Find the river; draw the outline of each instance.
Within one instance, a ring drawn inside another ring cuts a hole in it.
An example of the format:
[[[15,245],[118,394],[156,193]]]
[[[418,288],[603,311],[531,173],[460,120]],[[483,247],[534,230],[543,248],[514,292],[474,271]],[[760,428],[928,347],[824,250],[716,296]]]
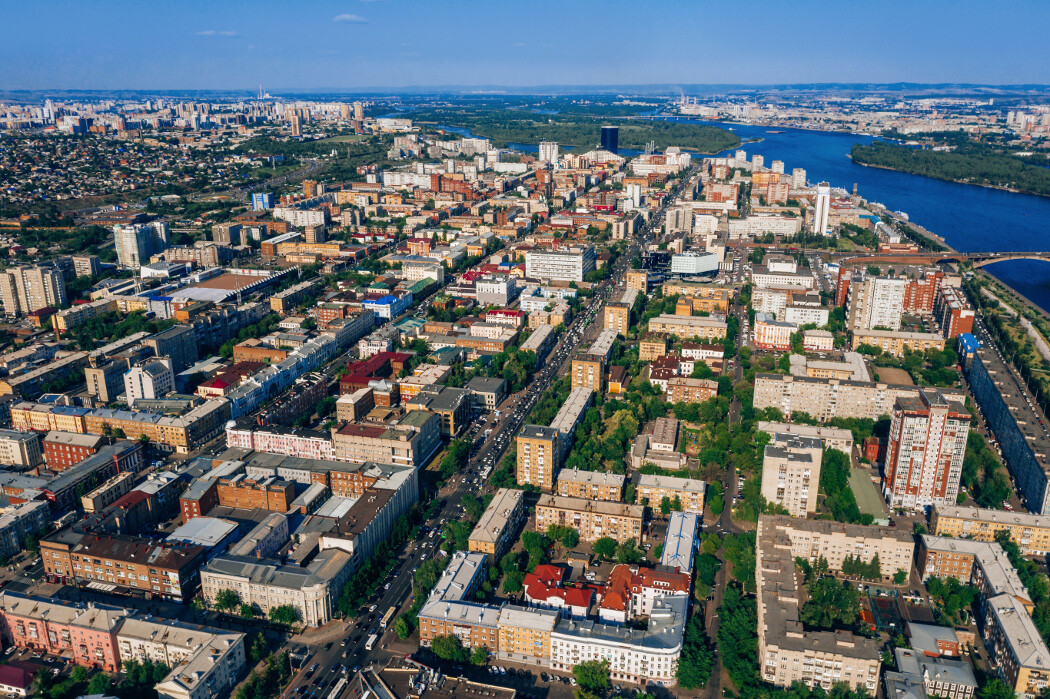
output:
[[[941,236],[955,249],[966,252],[997,251],[1050,250],[1050,198],[943,181],[910,174],[855,164],[848,156],[853,143],[870,143],[874,137],[839,133],[730,124],[696,119],[679,118],[680,122],[731,128],[743,140],[761,138],[759,143],[746,143],[738,147],[750,154],[764,155],[766,167],[774,160],[783,160],[787,174],[795,167],[805,168],[809,182],[825,181],[851,192],[854,183],[858,184],[858,194],[868,201],[880,203],[891,210],[905,212],[913,222]],[[1020,260],[996,263],[985,269],[1050,313],[1050,263]],[[513,148],[524,151],[536,151],[536,145],[510,144]],[[467,136],[467,128],[443,127]],[[629,157],[638,153],[625,150],[621,153]],[[732,154],[736,149],[730,149],[718,155]]]
[[[760,143],[749,143],[739,146],[749,154],[763,154],[767,168],[773,159],[784,161],[788,174],[795,167],[805,168],[809,182],[824,181],[850,191],[855,182],[858,186],[858,194],[868,201],[877,202],[892,210],[906,212],[912,221],[943,237],[950,246],[961,251],[995,251],[1050,250],[1050,198],[955,183],[856,164],[847,156],[853,143],[869,143],[874,139],[869,136],[780,128],[726,124],[701,120],[679,119],[683,122],[729,127],[743,140],[755,137],[763,139]],[[998,263],[986,267],[988,271],[1046,310],[1050,312],[1050,263],[1024,260]],[[732,154],[734,148],[720,155]]]

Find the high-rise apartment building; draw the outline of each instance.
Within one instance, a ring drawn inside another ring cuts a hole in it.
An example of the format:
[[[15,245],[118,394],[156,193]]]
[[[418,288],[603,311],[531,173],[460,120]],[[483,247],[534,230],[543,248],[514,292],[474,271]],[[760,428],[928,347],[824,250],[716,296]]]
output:
[[[600,148],[618,155],[618,126],[601,126],[601,133]]]
[[[300,116],[296,115],[292,115],[289,120],[290,124],[291,132],[292,137],[298,137],[302,135],[302,121]]]
[[[815,201],[813,224],[813,232],[822,235],[827,235],[830,207],[830,185],[826,182],[818,183]]]
[[[538,150],[538,158],[541,162],[556,163],[559,157],[559,144],[555,142],[544,141],[539,143]]]
[[[21,266],[0,271],[0,300],[3,304],[4,312],[10,315],[23,315],[42,308],[49,307],[57,308],[67,304],[65,284],[61,271],[52,267],[30,266]]]
[[[791,187],[797,189],[805,188],[806,183],[806,170],[802,168],[792,168]]]
[[[613,330],[620,335],[626,336],[630,326],[630,315],[631,307],[625,303],[610,302],[605,305],[603,310],[604,316],[604,327],[609,330]]]
[[[947,505],[956,503],[971,416],[958,404],[950,403],[937,389],[920,390],[918,397],[898,397],[895,404],[890,429],[883,487],[885,495],[891,506],[915,509],[932,505]]]
[[[516,475],[518,484],[531,484],[547,490],[553,489],[555,475],[560,467],[561,453],[561,439],[557,430],[551,427],[532,425],[526,425],[521,431],[516,439]]]
[[[154,222],[150,224],[119,225],[114,227],[114,243],[118,258],[118,264],[122,267],[136,269],[149,262],[150,257],[165,250],[169,244],[168,225],[162,222]]]
[[[593,248],[589,246],[565,251],[543,250],[537,249],[526,252],[526,276],[535,279],[562,281],[574,281],[579,282],[584,280],[585,275],[596,268],[596,256]]]
[[[581,353],[572,360],[572,389],[587,388],[601,394],[603,380],[604,362],[601,357],[589,354]]]
[[[363,105],[360,101],[356,101],[353,105],[354,120],[359,121],[364,121],[364,109]]]
[[[820,439],[795,435],[773,434],[773,441],[765,446],[762,473],[761,492],[767,501],[776,503],[786,509],[792,516],[805,518],[807,514],[816,512],[818,486],[822,461],[822,443]]]
[[[859,279],[855,278],[851,281],[848,291],[848,328],[854,331],[875,329],[896,331],[900,329],[907,280],[902,278],[880,277],[870,277]]]
[[[136,400],[159,398],[174,390],[174,376],[171,366],[171,359],[163,358],[150,361],[130,369],[124,376],[124,384],[127,403],[132,406]]]
[[[273,193],[267,192],[257,192],[252,194],[252,210],[255,211],[272,209],[274,206],[274,198]]]

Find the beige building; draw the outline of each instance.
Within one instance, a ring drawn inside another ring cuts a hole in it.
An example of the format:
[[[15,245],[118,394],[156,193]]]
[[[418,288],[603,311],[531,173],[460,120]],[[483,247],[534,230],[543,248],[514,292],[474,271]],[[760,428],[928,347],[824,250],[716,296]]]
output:
[[[246,662],[244,634],[226,630],[164,619],[148,619],[129,617],[124,621],[116,635],[120,659],[125,662],[134,659],[141,661],[150,660],[174,669],[155,686],[160,699],[209,699],[233,688],[245,672]]]
[[[778,441],[776,435],[808,437],[820,440],[824,448],[838,450],[848,455],[852,453],[853,443],[853,436],[851,430],[827,426],[759,421],[756,425],[756,430],[770,434],[774,441]]]
[[[776,374],[757,374],[755,378],[753,400],[754,408],[759,409],[773,407],[779,409],[786,417],[797,411],[805,412],[822,422],[834,417],[869,418],[875,420],[884,415],[891,415],[897,398],[903,396],[918,397],[919,387],[878,383],[815,378]],[[941,389],[942,394],[950,401],[962,403],[964,398],[957,389]]]
[[[702,515],[704,511],[706,484],[701,480],[651,474],[640,474],[638,478],[636,492],[636,502],[641,503],[644,498],[647,502],[649,507],[655,511],[659,511],[662,500],[665,496],[673,504],[677,497],[681,506],[676,510]]]
[[[531,425],[526,425],[516,438],[516,473],[518,485],[530,484],[546,490],[553,489],[555,475],[561,465],[561,439],[557,430],[550,427]]]
[[[441,418],[437,414],[417,410],[408,412],[397,426],[351,423],[332,430],[333,454],[336,460],[358,463],[375,462],[422,467],[441,446]]]
[[[602,392],[603,385],[604,363],[600,357],[590,354],[582,353],[573,358],[571,372],[572,381],[571,385],[573,389],[582,388],[588,388],[598,393]]]
[[[726,337],[727,325],[724,321],[709,317],[661,314],[648,322],[648,331],[669,336],[673,335],[684,340],[694,339],[711,340],[721,340]]]
[[[652,361],[667,354],[667,342],[665,338],[657,336],[649,336],[639,340],[639,361],[645,362]]]
[[[644,294],[648,292],[648,272],[644,270],[629,270],[626,274],[625,288],[629,290],[636,290]]]
[[[832,571],[840,570],[843,559],[848,555],[859,556],[867,562],[878,553],[883,571],[910,570],[914,544],[911,535],[881,527],[867,527],[822,521],[793,519],[788,517],[760,515],[756,538],[756,572],[760,675],[763,681],[785,688],[798,681],[809,687],[820,686],[828,690],[838,681],[873,695],[877,692],[881,663],[880,644],[875,640],[857,636],[847,631],[814,631],[805,629],[798,614],[802,602],[794,558],[800,557],[812,562],[822,556],[827,560]]]
[[[600,538],[608,537],[620,542],[630,539],[640,542],[641,538],[644,510],[642,506],[551,495],[541,495],[536,506],[536,531],[545,532],[551,524],[571,527],[577,530],[582,540],[592,542]]]
[[[940,536],[972,539],[983,542],[994,542],[996,533],[1006,530],[1025,556],[1044,556],[1050,553],[1050,519],[1044,515],[951,505],[936,505],[931,516],[930,526],[933,534]]]
[[[612,330],[616,332],[620,335],[626,336],[628,330],[631,326],[630,321],[631,310],[630,306],[625,303],[610,302],[605,305],[603,311],[603,327],[608,330]]]
[[[497,657],[504,660],[537,665],[548,667],[550,663],[550,635],[560,617],[559,611],[518,607],[507,605],[501,608],[497,624],[499,644]]]
[[[623,487],[626,479],[625,475],[601,471],[580,471],[576,469],[561,469],[558,474],[557,489],[560,496],[617,502],[621,502],[623,495]]]
[[[57,309],[67,304],[65,284],[60,270],[50,267],[28,266],[20,266],[0,271],[0,300],[3,304],[4,312],[10,315],[24,315],[37,310],[48,307]]]
[[[667,387],[666,400],[670,403],[684,402],[689,403],[700,403],[717,396],[718,385],[716,381],[708,379],[697,379],[689,377],[674,377],[667,380]]]
[[[510,547],[514,540],[518,525],[521,521],[524,513],[523,490],[500,488],[482,515],[470,536],[468,545],[469,551],[489,554],[491,561],[498,561]]]
[[[40,437],[36,433],[13,430],[0,429],[0,464],[25,468],[30,468],[40,464],[43,459]]]
[[[1035,623],[1019,601],[1010,595],[1004,594],[988,600],[986,610],[984,640],[1000,676],[1009,684],[1020,699],[1034,699],[1042,694],[1050,684],[1050,653]]]
[[[807,514],[816,512],[817,496],[822,458],[822,445],[821,440],[807,437],[774,434],[772,443],[765,445],[762,470],[761,492],[768,502],[775,503],[783,507],[794,517],[805,518]]]
[[[862,345],[870,345],[880,348],[883,352],[898,357],[903,356],[905,347],[914,352],[923,352],[928,349],[944,350],[945,344],[945,339],[940,333],[928,333],[875,330],[858,330],[853,333],[851,347],[855,350]]]

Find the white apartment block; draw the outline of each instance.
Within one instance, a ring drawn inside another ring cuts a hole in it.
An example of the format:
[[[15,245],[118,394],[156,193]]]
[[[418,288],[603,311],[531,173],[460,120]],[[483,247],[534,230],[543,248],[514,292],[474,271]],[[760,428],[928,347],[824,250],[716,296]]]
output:
[[[564,251],[542,250],[531,250],[526,252],[526,276],[533,279],[539,279],[561,281],[583,281],[586,274],[595,269],[596,265],[596,256],[593,247],[584,247]]]
[[[648,628],[641,630],[619,625],[609,625],[587,619],[559,619],[550,635],[551,669],[569,672],[577,664],[593,660],[609,662],[610,679],[614,682],[628,682],[644,685],[650,683],[667,687],[676,684],[676,672],[681,651],[689,599],[682,596],[664,596],[654,601],[650,614]]]
[[[791,305],[786,307],[784,314],[776,316],[783,319],[786,322],[801,326],[802,325],[814,324],[819,327],[824,326],[828,323],[829,317],[829,309],[825,307],[817,307],[802,305]]]
[[[174,669],[155,687],[161,699],[210,699],[228,694],[246,671],[246,654],[243,634],[218,628],[187,624],[170,620],[131,618],[125,619],[117,634],[118,653],[122,662],[133,659],[161,662]]]
[[[816,512],[817,497],[823,446],[820,440],[808,437],[774,434],[772,443],[766,445],[764,451],[761,492],[767,501],[776,503],[786,509],[792,517],[806,518],[807,514]]]
[[[249,423],[235,423],[226,425],[227,448],[243,448],[261,452],[330,461],[334,459],[333,443],[329,433],[298,430],[276,427],[254,427]]]
[[[855,331],[879,328],[885,330],[898,331],[901,326],[907,280],[903,278],[872,277],[861,280],[854,279],[849,286],[847,302],[848,310],[848,328]]]
[[[278,220],[283,220],[296,227],[302,227],[318,225],[322,226],[326,224],[326,213],[324,210],[302,209],[287,207],[276,207],[272,213],[273,217]]]
[[[132,406],[136,400],[160,398],[174,390],[174,375],[169,358],[155,360],[133,367],[124,376],[124,382],[127,405]]]

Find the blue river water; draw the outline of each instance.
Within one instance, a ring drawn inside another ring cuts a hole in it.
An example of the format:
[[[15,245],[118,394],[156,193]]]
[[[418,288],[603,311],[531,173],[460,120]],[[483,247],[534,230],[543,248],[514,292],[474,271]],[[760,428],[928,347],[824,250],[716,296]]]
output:
[[[966,252],[997,251],[1050,250],[1050,198],[955,183],[856,164],[847,156],[853,143],[869,143],[874,139],[868,136],[790,129],[781,129],[680,119],[684,122],[714,125],[732,129],[743,140],[755,137],[764,140],[739,146],[749,154],[763,154],[767,167],[773,159],[784,161],[787,173],[794,167],[805,168],[809,182],[824,181],[850,191],[857,182],[859,195],[865,199],[908,214],[911,221],[941,236],[955,249]],[[987,270],[1044,309],[1050,311],[1050,263],[1020,260],[992,264]]]
[[[870,143],[874,137],[839,133],[740,125],[681,118],[680,122],[711,125],[732,129],[742,140],[761,138],[759,143],[746,143],[739,146],[750,155],[763,154],[767,167],[772,160],[783,160],[787,172],[796,167],[805,168],[809,182],[825,181],[849,191],[857,183],[859,195],[868,201],[877,202],[891,210],[906,212],[911,221],[941,236],[954,248],[963,252],[1050,250],[1050,198],[942,181],[930,178],[855,164],[848,156],[853,143]],[[1050,262],[1018,260],[988,265],[988,271],[1050,313]],[[533,153],[537,146],[528,144],[509,144],[516,149]],[[468,136],[469,130],[455,127],[441,127]],[[625,156],[637,155],[636,151],[623,150]],[[737,149],[731,149],[718,155],[730,154]]]

